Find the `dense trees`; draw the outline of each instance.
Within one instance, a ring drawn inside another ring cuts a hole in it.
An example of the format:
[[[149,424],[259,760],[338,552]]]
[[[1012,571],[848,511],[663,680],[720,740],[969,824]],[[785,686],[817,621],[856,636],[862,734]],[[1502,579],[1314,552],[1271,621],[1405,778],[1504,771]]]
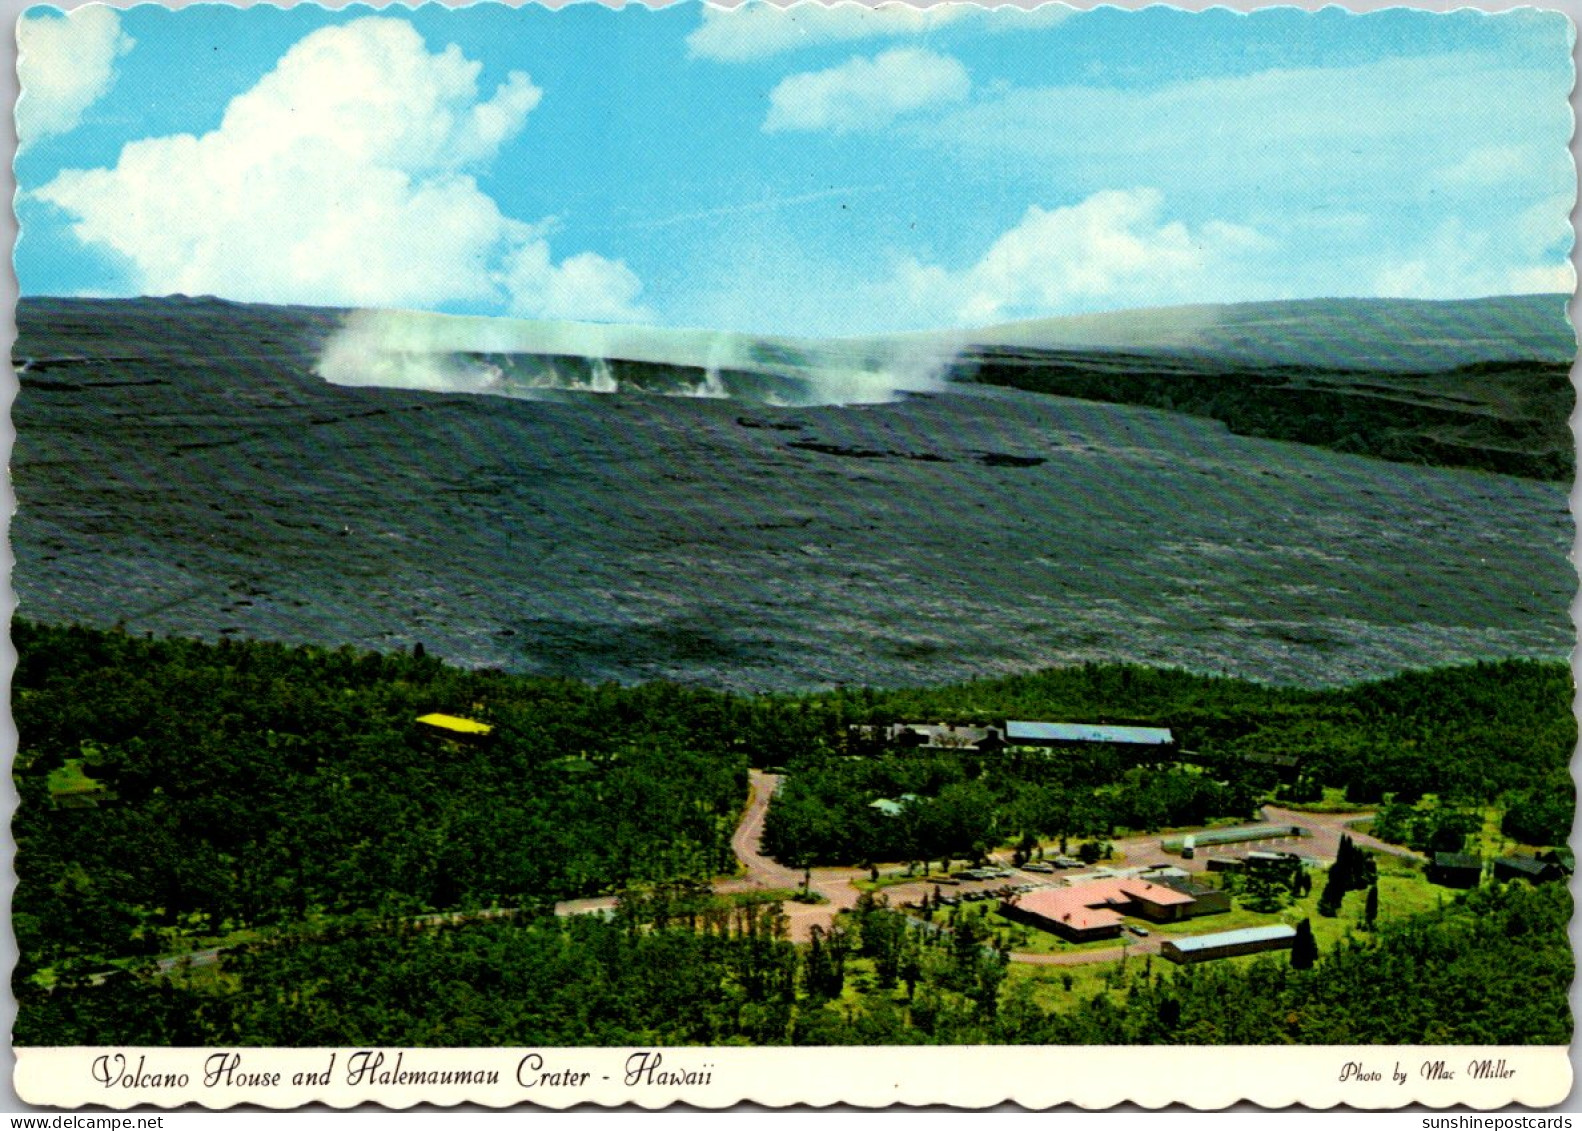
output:
[[[1392,800],[1380,808],[1372,829],[1373,834],[1383,840],[1408,846],[1422,853],[1459,853],[1465,851],[1469,839],[1480,831],[1483,821],[1481,812],[1442,805],[1413,806]]]
[[[1504,834],[1522,843],[1535,846],[1559,846],[1567,843],[1575,814],[1576,794],[1575,786],[1566,770],[1556,770],[1549,773],[1530,790],[1518,792],[1511,796],[1504,813],[1501,829]]]
[[[1446,810],[1507,796],[1507,833],[1530,843],[1563,843],[1575,800],[1567,770],[1576,735],[1565,666],[1518,661],[1453,668],[1335,690],[1298,690],[1126,665],[1089,665],[947,687],[740,698],[665,684],[623,688],[455,670],[432,658],[262,644],[149,640],[79,628],[47,628],[18,620],[13,710],[19,730],[19,929],[40,966],[75,952],[138,953],[199,916],[205,929],[292,922],[304,916],[528,902],[731,868],[728,840],[749,762],[793,769],[770,815],[768,847],[791,863],[960,859],[1031,836],[1088,841],[1119,827],[1144,829],[1247,816],[1272,777],[1245,756],[1272,752],[1301,759],[1304,780],[1340,787],[1357,799],[1395,798],[1381,822],[1431,788]],[[854,735],[852,725],[916,717],[997,723],[1013,716],[1171,725],[1193,765],[1126,764],[1117,754],[887,750]],[[46,775],[71,761],[120,797],[101,809],[51,810]],[[433,708],[480,716],[497,727],[493,744],[474,749],[421,735],[412,718]],[[1469,830],[1437,818],[1402,838],[1427,849]],[[871,802],[911,798],[891,817]],[[71,888],[72,922],[63,921],[61,894]]]
[[[1561,884],[1471,891],[1440,911],[1381,925],[1377,938],[1353,938],[1309,964],[1270,956],[1180,968],[1138,962],[1112,967],[1106,990],[1081,997],[1055,988],[1055,1003],[1040,1002],[1028,977],[1012,977],[1003,957],[972,930],[930,930],[871,900],[855,917],[856,946],[826,935],[817,952],[790,944],[774,904],[733,908],[673,893],[661,900],[672,912],[663,925],[652,918],[655,902],[640,897],[617,919],[533,917],[257,948],[225,959],[222,978],[130,976],[48,992],[33,984],[19,984],[16,1044],[550,1046],[560,1045],[1033,1043],[1040,1044],[1566,1044],[1571,1038],[1569,896]],[[843,1000],[836,997],[832,944],[845,949],[844,963],[869,962]]]
[[[1410,674],[1332,691],[1282,688],[1125,665],[1088,665],[947,687],[813,696],[803,701],[813,738],[780,759],[790,773],[766,832],[771,849],[823,863],[970,857],[983,846],[1016,842],[1028,835],[1081,839],[1106,836],[1116,827],[1145,830],[1248,816],[1276,777],[1256,756],[1278,754],[1301,763],[1297,795],[1317,801],[1324,785],[1339,788],[1357,805],[1393,801],[1380,816],[1388,838],[1426,850],[1458,843],[1480,826],[1474,806],[1511,797],[1510,835],[1539,844],[1564,843],[1575,802],[1567,770],[1576,739],[1570,673],[1563,665],[1511,660]],[[981,724],[1019,717],[1079,719],[1172,727],[1188,764],[1131,763],[1115,752],[974,751],[893,746],[849,733],[845,724],[931,718]],[[893,816],[872,807],[872,801],[914,798]],[[1442,801],[1434,810],[1415,811],[1411,804],[1430,791]]]
[[[1277,754],[1298,758],[1305,776],[1347,790],[1354,800],[1376,803],[1388,792],[1410,800],[1428,791],[1454,799],[1484,799],[1506,790],[1530,791],[1548,774],[1564,775],[1578,736],[1570,705],[1574,689],[1569,668],[1563,663],[1511,660],[1413,672],[1350,687],[1318,690],[1281,687],[1129,665],[1084,665],[939,688],[902,690],[872,695],[859,722],[913,718],[987,723],[1012,718],[1074,719],[1171,727],[1182,746],[1214,769],[1227,770],[1248,755]]]
[[[665,686],[624,689],[460,671],[426,658],[256,644],[203,645],[18,623],[13,628],[19,654],[13,709],[20,734],[16,921],[21,951],[35,968],[181,949],[179,936],[289,925],[308,917],[538,904],[630,883],[711,874],[735,867],[728,841],[746,793],[747,758],[734,741],[729,697]],[[113,785],[117,799],[94,809],[52,810],[43,779],[52,767],[92,751],[91,774]],[[435,708],[478,717],[496,726],[486,746],[450,742],[423,734],[412,720]]]
[[[18,728],[15,928],[18,1043],[797,1043],[1018,1042],[1543,1040],[1568,1031],[1564,890],[1478,892],[1420,925],[1345,945],[1305,973],[1271,962],[1138,977],[1075,1009],[1040,1004],[971,919],[928,929],[872,900],[812,949],[791,946],[775,905],[723,906],[697,882],[733,865],[729,839],[745,797],[748,764],[788,769],[765,835],[785,862],[959,859],[1038,836],[1093,841],[1117,826],[1147,828],[1247,815],[1267,781],[1247,753],[1295,754],[1310,781],[1408,804],[1431,789],[1448,808],[1506,797],[1508,833],[1537,844],[1570,824],[1571,684],[1563,665],[1488,663],[1327,691],[1285,689],[1128,666],[1092,665],[951,687],[744,698],[663,684],[626,688],[456,670],[429,656],[156,639],[17,621],[13,713]],[[916,718],[998,723],[1011,716],[1170,725],[1191,757],[1182,763],[1008,751],[862,749],[853,725]],[[626,888],[614,918],[559,921],[540,913],[554,899]],[[434,709],[492,723],[488,744],[444,741],[413,722]],[[220,969],[160,972],[153,958],[191,950],[202,937],[228,940]],[[404,930],[422,912],[523,908],[508,918],[465,917],[453,930]],[[102,784],[97,807],[56,807],[50,774]],[[1489,1007],[1473,1017],[1448,1005],[1456,978],[1477,985]],[[1350,1002],[1388,998],[1393,1014],[1352,1016]],[[905,799],[892,817],[870,802]]]
[[[1009,832],[1009,817],[1004,811],[1013,799],[984,780],[963,780],[980,772],[951,752],[938,755],[856,760],[818,754],[794,759],[765,825],[764,848],[782,860],[819,864],[885,860],[931,861],[951,857],[980,857],[1001,842]],[[888,814],[872,806],[873,799],[897,800],[898,810]]]

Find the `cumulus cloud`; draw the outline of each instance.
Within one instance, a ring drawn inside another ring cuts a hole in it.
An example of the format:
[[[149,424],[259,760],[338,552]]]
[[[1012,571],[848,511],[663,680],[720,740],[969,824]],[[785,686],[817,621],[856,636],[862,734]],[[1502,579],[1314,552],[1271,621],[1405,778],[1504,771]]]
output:
[[[21,95],[15,111],[19,142],[23,147],[49,136],[67,133],[78,127],[87,108],[107,94],[116,80],[115,61],[132,49],[135,41],[122,32],[118,12],[106,6],[92,5],[63,14],[24,15],[17,24],[18,72]]]
[[[1083,311],[1124,305],[1205,299],[1216,275],[1240,257],[1265,249],[1269,242],[1254,229],[1212,220],[1195,228],[1163,217],[1163,195],[1153,188],[1100,191],[1077,204],[1048,210],[1032,205],[1015,226],[1001,234],[976,262],[958,272],[908,259],[899,270],[894,286],[908,305],[960,326],[982,325],[1014,318]]]
[[[64,171],[33,195],[70,213],[77,238],[120,255],[143,293],[217,293],[239,299],[355,305],[434,305],[462,301],[567,317],[636,317],[637,280],[623,264],[588,254],[555,265],[542,228],[505,216],[473,178],[522,127],[542,95],[526,74],[514,72],[486,98],[479,91],[480,64],[466,59],[454,44],[435,54],[404,20],[370,17],[314,32],[293,46],[256,86],[232,100],[215,132],[144,139],[125,146],[114,168]]]
[[[607,321],[642,321],[648,316],[638,302],[642,286],[639,279],[624,263],[612,261],[588,252],[569,257],[557,265],[551,261],[549,246],[541,240],[523,242],[508,258],[504,280],[510,296],[508,313],[521,317]]]
[[[960,61],[921,49],[902,48],[885,52],[872,59],[857,57],[825,70],[795,74],[784,79],[770,92],[770,109],[763,128],[766,132],[827,130],[844,133],[880,128],[903,115],[927,107],[955,103],[965,98],[970,88],[970,78]]]

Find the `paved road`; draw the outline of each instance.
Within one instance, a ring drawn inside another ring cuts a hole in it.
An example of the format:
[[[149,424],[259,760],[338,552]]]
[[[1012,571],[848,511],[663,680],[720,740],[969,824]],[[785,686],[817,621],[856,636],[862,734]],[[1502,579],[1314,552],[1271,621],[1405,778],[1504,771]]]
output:
[[[744,877],[716,882],[716,891],[731,892],[801,888],[804,876],[802,872],[786,867],[762,852],[761,842],[764,823],[769,805],[781,779],[774,775],[754,770],[750,772],[750,801],[732,838],[733,851],[745,872]],[[806,904],[789,901],[783,904],[792,939],[806,942],[814,926],[827,930],[832,926],[836,912],[854,907],[860,894],[850,881],[865,875],[861,870],[848,868],[814,868],[808,874],[810,888],[828,901],[821,904]]]
[[[765,820],[771,800],[780,783],[780,777],[757,770],[751,770],[749,802],[732,837],[732,850],[747,874],[741,879],[724,881],[716,886],[721,890],[783,889],[802,886],[803,873],[784,866],[761,852],[761,841]]]
[[[1312,836],[1305,839],[1306,853],[1328,860],[1333,860],[1337,856],[1341,835],[1349,835],[1359,847],[1411,859],[1422,860],[1423,856],[1401,846],[1388,844],[1368,835],[1357,832],[1349,826],[1368,820],[1374,816],[1374,812],[1328,813],[1310,813],[1265,805],[1263,812],[1268,822],[1275,824],[1294,824],[1307,828]]]

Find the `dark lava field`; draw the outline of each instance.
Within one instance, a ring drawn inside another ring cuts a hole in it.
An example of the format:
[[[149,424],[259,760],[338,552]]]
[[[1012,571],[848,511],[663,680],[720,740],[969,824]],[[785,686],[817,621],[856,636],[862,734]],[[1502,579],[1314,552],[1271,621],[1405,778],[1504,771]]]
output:
[[[20,303],[12,539],[20,616],[174,634],[428,650],[452,662],[597,680],[671,679],[738,690],[933,683],[1089,660],[1135,660],[1286,683],[1328,684],[1476,658],[1567,655],[1574,642],[1567,483],[1406,464],[1238,435],[1205,417],[968,383],[863,406],[782,408],[731,400],[621,393],[533,400],[327,384],[313,369],[337,312],[178,299],[118,301],[28,299]]]

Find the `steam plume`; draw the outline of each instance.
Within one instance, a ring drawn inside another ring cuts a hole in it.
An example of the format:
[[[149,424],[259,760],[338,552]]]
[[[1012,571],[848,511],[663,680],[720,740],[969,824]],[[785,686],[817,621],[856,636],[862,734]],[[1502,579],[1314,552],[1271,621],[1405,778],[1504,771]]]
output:
[[[352,312],[322,350],[317,373],[330,383],[535,398],[587,393],[641,392],[661,395],[721,398],[793,406],[883,403],[910,392],[934,392],[944,385],[956,353],[956,344],[934,336],[817,341],[638,326],[524,321],[400,311],[364,310]]]

